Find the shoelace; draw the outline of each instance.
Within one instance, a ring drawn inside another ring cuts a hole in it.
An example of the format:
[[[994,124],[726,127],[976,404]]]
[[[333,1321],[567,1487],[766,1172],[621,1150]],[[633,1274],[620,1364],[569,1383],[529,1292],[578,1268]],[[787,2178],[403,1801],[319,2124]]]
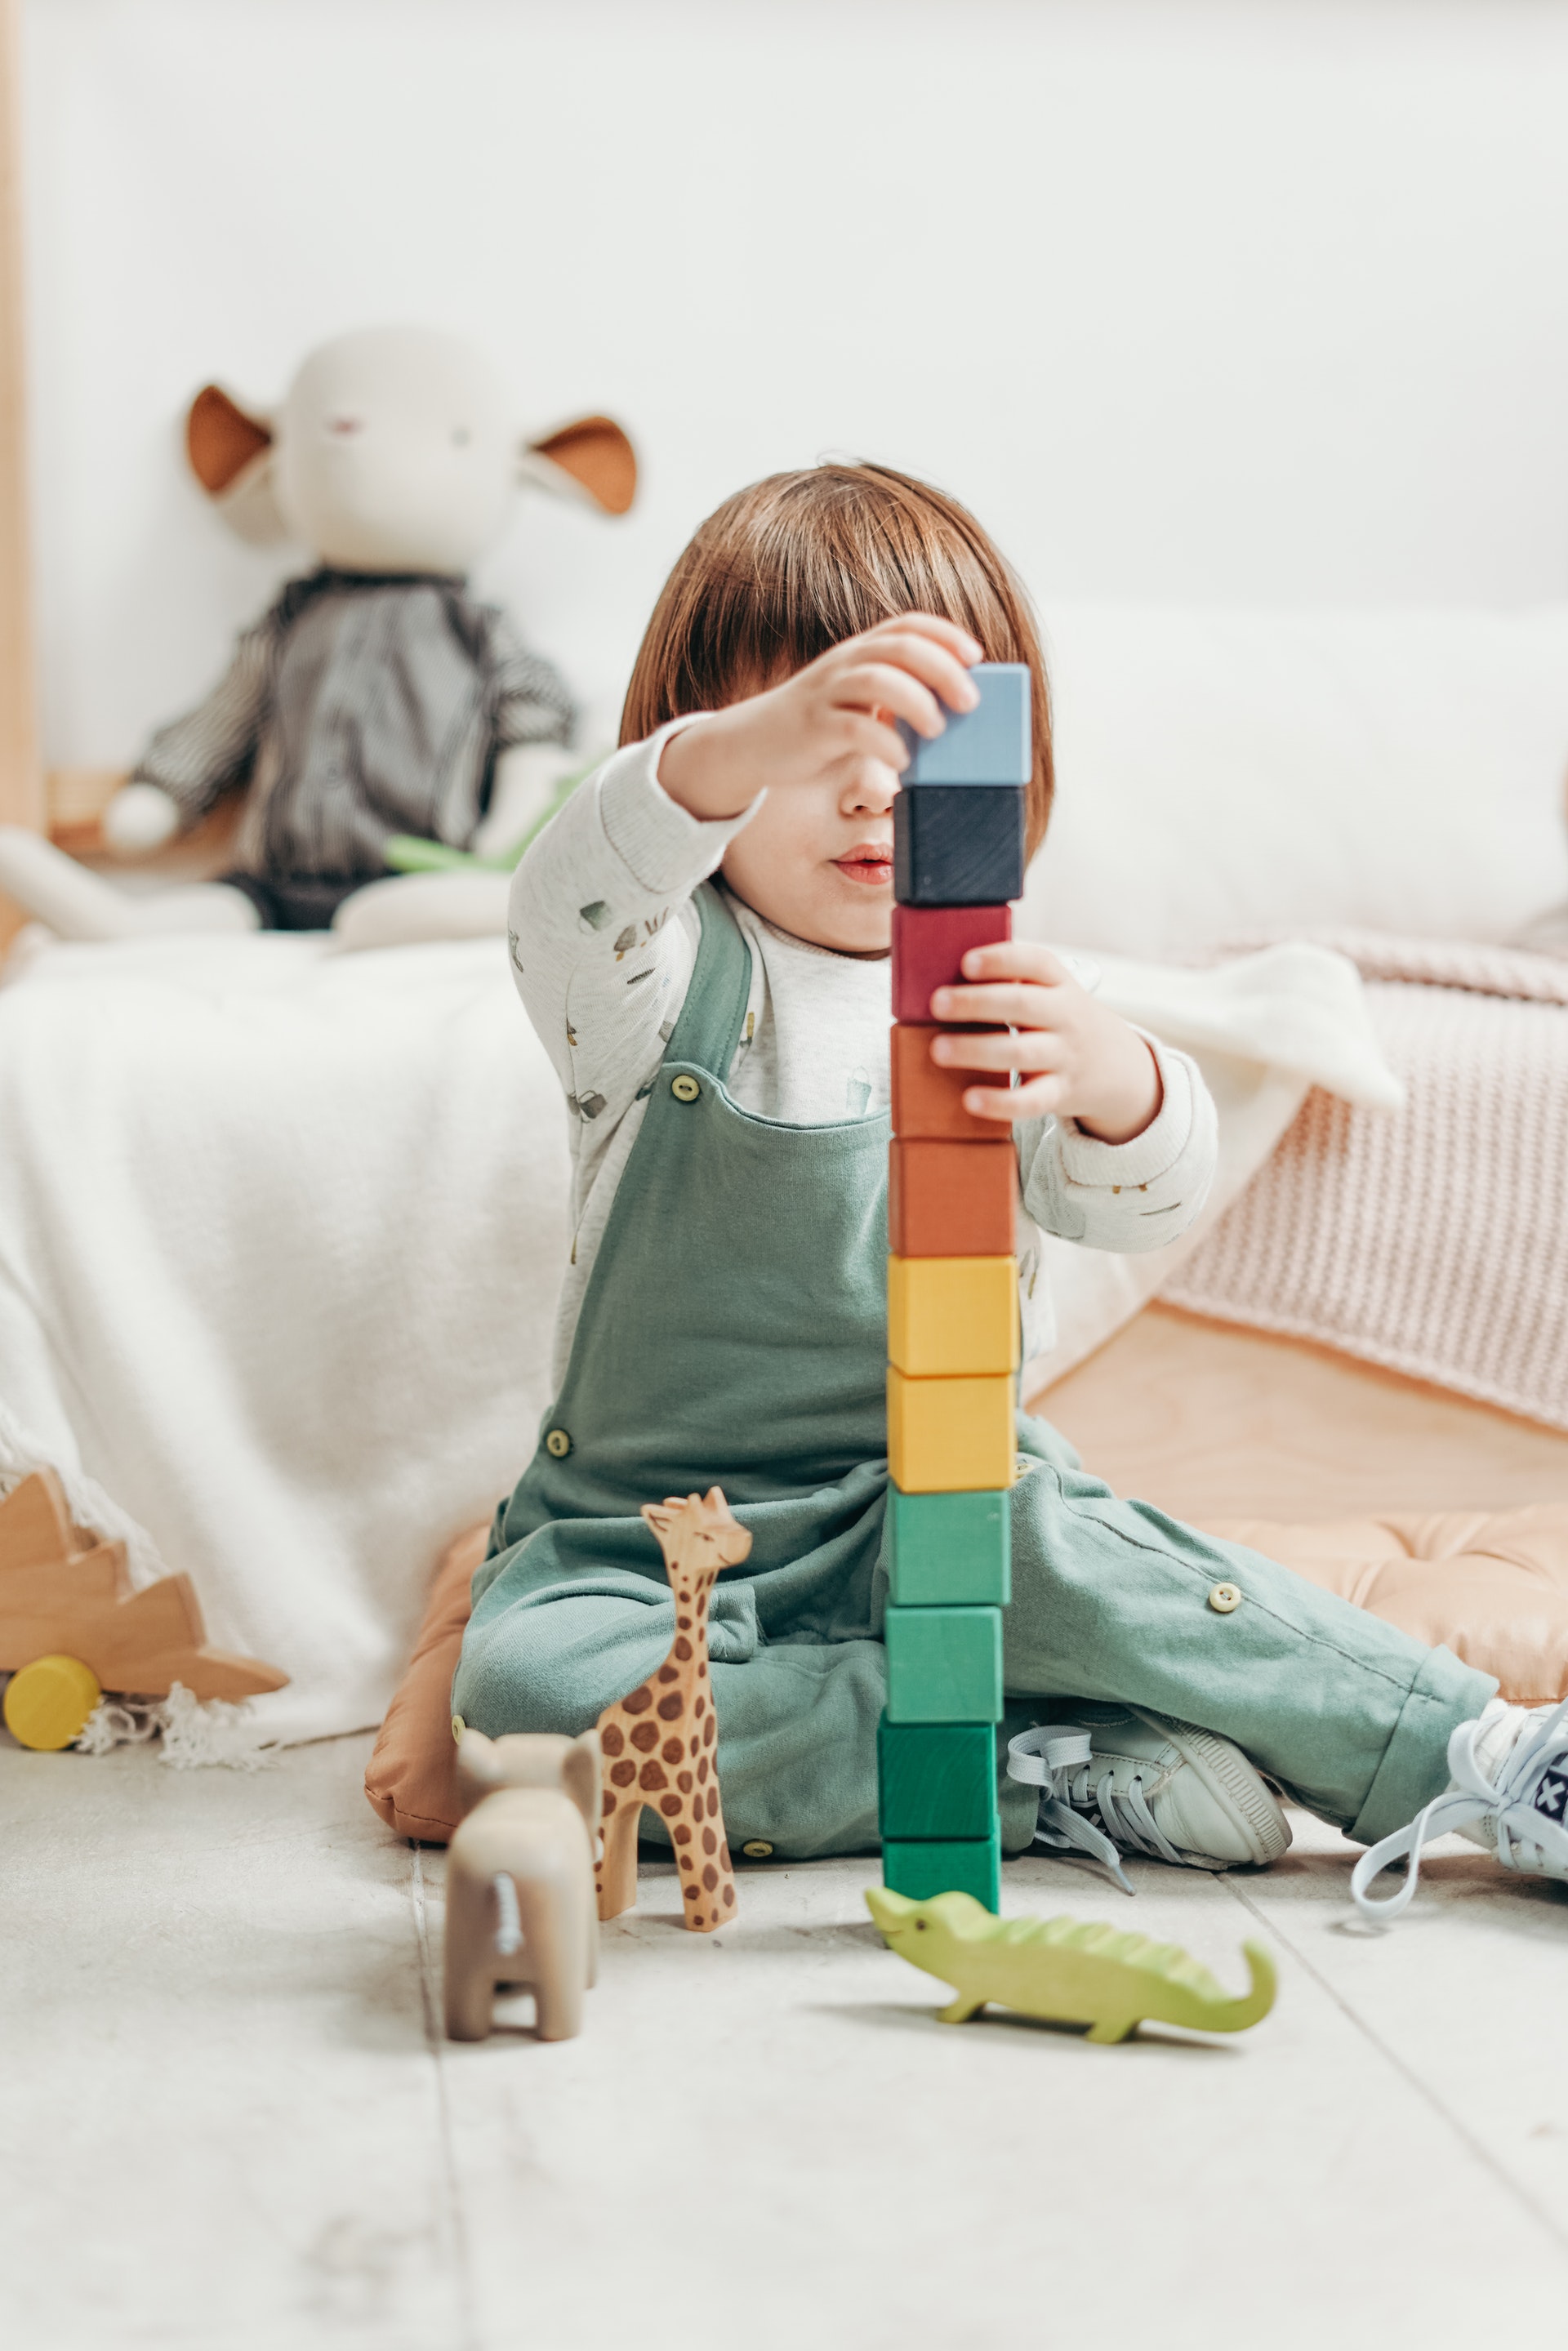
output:
[[[1091,1780],[1093,1760],[1091,1733],[1076,1726],[1044,1726],[1009,1740],[1007,1770],[1013,1780],[1042,1788],[1034,1839],[1054,1848],[1082,1850],[1102,1863],[1127,1895],[1136,1892],[1123,1870],[1119,1844],[1181,1866],[1183,1858],[1159,1830],[1149,1811],[1141,1776],[1134,1774],[1125,1790],[1115,1789],[1113,1766],[1106,1764],[1098,1782]],[[1105,1834],[1085,1814],[1097,1813]]]
[[[1568,1876],[1568,1829],[1535,1807],[1534,1799],[1548,1771],[1562,1771],[1568,1750],[1567,1699],[1535,1731],[1520,1739],[1493,1780],[1489,1780],[1474,1754],[1479,1720],[1459,1724],[1448,1740],[1448,1765],[1453,1786],[1430,1802],[1414,1820],[1364,1853],[1353,1870],[1352,1896],[1364,1917],[1389,1922],[1403,1911],[1417,1888],[1423,1849],[1429,1840],[1484,1819],[1495,1829],[1497,1859],[1513,1870]],[[1385,1868],[1407,1853],[1409,1856],[1404,1882],[1394,1895],[1374,1900],[1366,1890]]]

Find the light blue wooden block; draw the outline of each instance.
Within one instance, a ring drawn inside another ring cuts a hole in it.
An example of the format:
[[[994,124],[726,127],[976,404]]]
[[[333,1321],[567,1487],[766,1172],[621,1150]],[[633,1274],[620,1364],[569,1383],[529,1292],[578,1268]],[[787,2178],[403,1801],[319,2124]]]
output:
[[[918,736],[903,721],[899,730],[912,756],[900,779],[904,787],[922,784],[1023,787],[1031,775],[1030,679],[1026,664],[982,663],[968,673],[982,696],[975,710],[961,715],[947,711],[946,731],[933,741]]]

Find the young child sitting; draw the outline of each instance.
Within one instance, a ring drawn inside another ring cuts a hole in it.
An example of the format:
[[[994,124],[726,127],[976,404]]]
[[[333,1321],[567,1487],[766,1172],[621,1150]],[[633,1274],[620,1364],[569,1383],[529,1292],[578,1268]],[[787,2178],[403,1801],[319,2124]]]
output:
[[[642,1503],[718,1483],[754,1538],[749,1560],[716,1588],[711,1653],[727,1823],[747,1848],[809,1857],[876,1844],[876,1726],[884,1703],[885,1290],[893,810],[905,753],[894,720],[929,737],[977,699],[966,670],[979,659],[1029,664],[1035,684],[1030,849],[1044,836],[1052,789],[1046,674],[1025,598],[987,534],[950,498],[888,468],[832,465],[765,480],[727,501],[699,530],[662,593],[636,662],[617,752],[534,842],[515,877],[510,950],[517,987],[561,1079],[572,1123],[574,1237],[560,1309],[552,1404],[532,1460],[497,1517],[453,1690],[456,1714],[486,1732],[581,1730],[653,1667],[672,1641],[672,1601]],[[1036,1785],[1001,1781],[1003,1849],[1071,1831],[1203,1868],[1272,1861],[1290,1841],[1275,1787],[1369,1844],[1358,1882],[1412,1844],[1411,1886],[1424,1827],[1465,1826],[1508,1865],[1568,1877],[1568,1834],[1560,1824],[1568,1729],[1499,1701],[1493,1681],[1264,1559],[1109,1492],[1047,1424],[1020,1415],[1012,1511],[1013,1599],[1003,1621],[1009,1732],[1046,1719],[1086,1731],[1091,1757]],[[942,1033],[933,1057],[976,1073],[965,1105],[1016,1139],[1023,1210],[1036,1228],[1103,1249],[1155,1248],[1197,1216],[1214,1169],[1215,1111],[1194,1063],[1116,1018],[1044,946],[1017,941],[969,952],[963,984],[936,992],[932,1018],[988,1026]],[[1019,1252],[1026,1359],[1049,1342],[1051,1304],[1029,1249]]]

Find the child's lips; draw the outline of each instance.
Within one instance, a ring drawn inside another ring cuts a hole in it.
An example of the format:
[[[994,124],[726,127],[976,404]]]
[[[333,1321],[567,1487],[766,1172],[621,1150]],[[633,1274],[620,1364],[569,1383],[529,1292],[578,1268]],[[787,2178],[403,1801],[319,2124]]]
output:
[[[844,856],[833,861],[840,872],[852,881],[868,886],[885,886],[891,883],[893,872],[892,851],[874,846],[858,846]]]

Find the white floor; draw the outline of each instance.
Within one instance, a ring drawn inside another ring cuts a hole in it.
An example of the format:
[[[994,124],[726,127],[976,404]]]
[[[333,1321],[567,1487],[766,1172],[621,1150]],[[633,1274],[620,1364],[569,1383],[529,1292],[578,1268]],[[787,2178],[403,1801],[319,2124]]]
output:
[[[174,1773],[142,1751],[96,1760],[0,1753],[0,2337],[16,2350],[569,2351],[624,2344],[774,2346],[1120,2347],[1454,2346],[1568,2336],[1568,1891],[1509,1880],[1469,1847],[1440,1846],[1416,1909],[1388,1937],[1347,1926],[1349,1847],[1299,1817],[1297,1850],[1266,1877],[1219,1879],[1135,1865],[1135,1903],[1074,1865],[1027,1860],[1006,1869],[1005,1908],[1106,1917],[1186,1943],[1239,1989],[1239,1940],[1260,1930],[1281,1963],[1278,2009],[1252,2033],[1207,2044],[1155,2032],[1119,2049],[995,2015],[959,2029],[936,2023],[938,1988],[883,1949],[860,1899],[873,1861],[747,1870],[738,1922],[710,1940],[682,1932],[669,1870],[644,1870],[640,1912],[605,1930],[601,1977],[578,2042],[538,2044],[518,2000],[511,2026],[478,2048],[445,2045],[437,2029],[443,1855],[398,1844],[371,1814],[359,1789],[367,1740],[297,1750],[265,1774]]]

